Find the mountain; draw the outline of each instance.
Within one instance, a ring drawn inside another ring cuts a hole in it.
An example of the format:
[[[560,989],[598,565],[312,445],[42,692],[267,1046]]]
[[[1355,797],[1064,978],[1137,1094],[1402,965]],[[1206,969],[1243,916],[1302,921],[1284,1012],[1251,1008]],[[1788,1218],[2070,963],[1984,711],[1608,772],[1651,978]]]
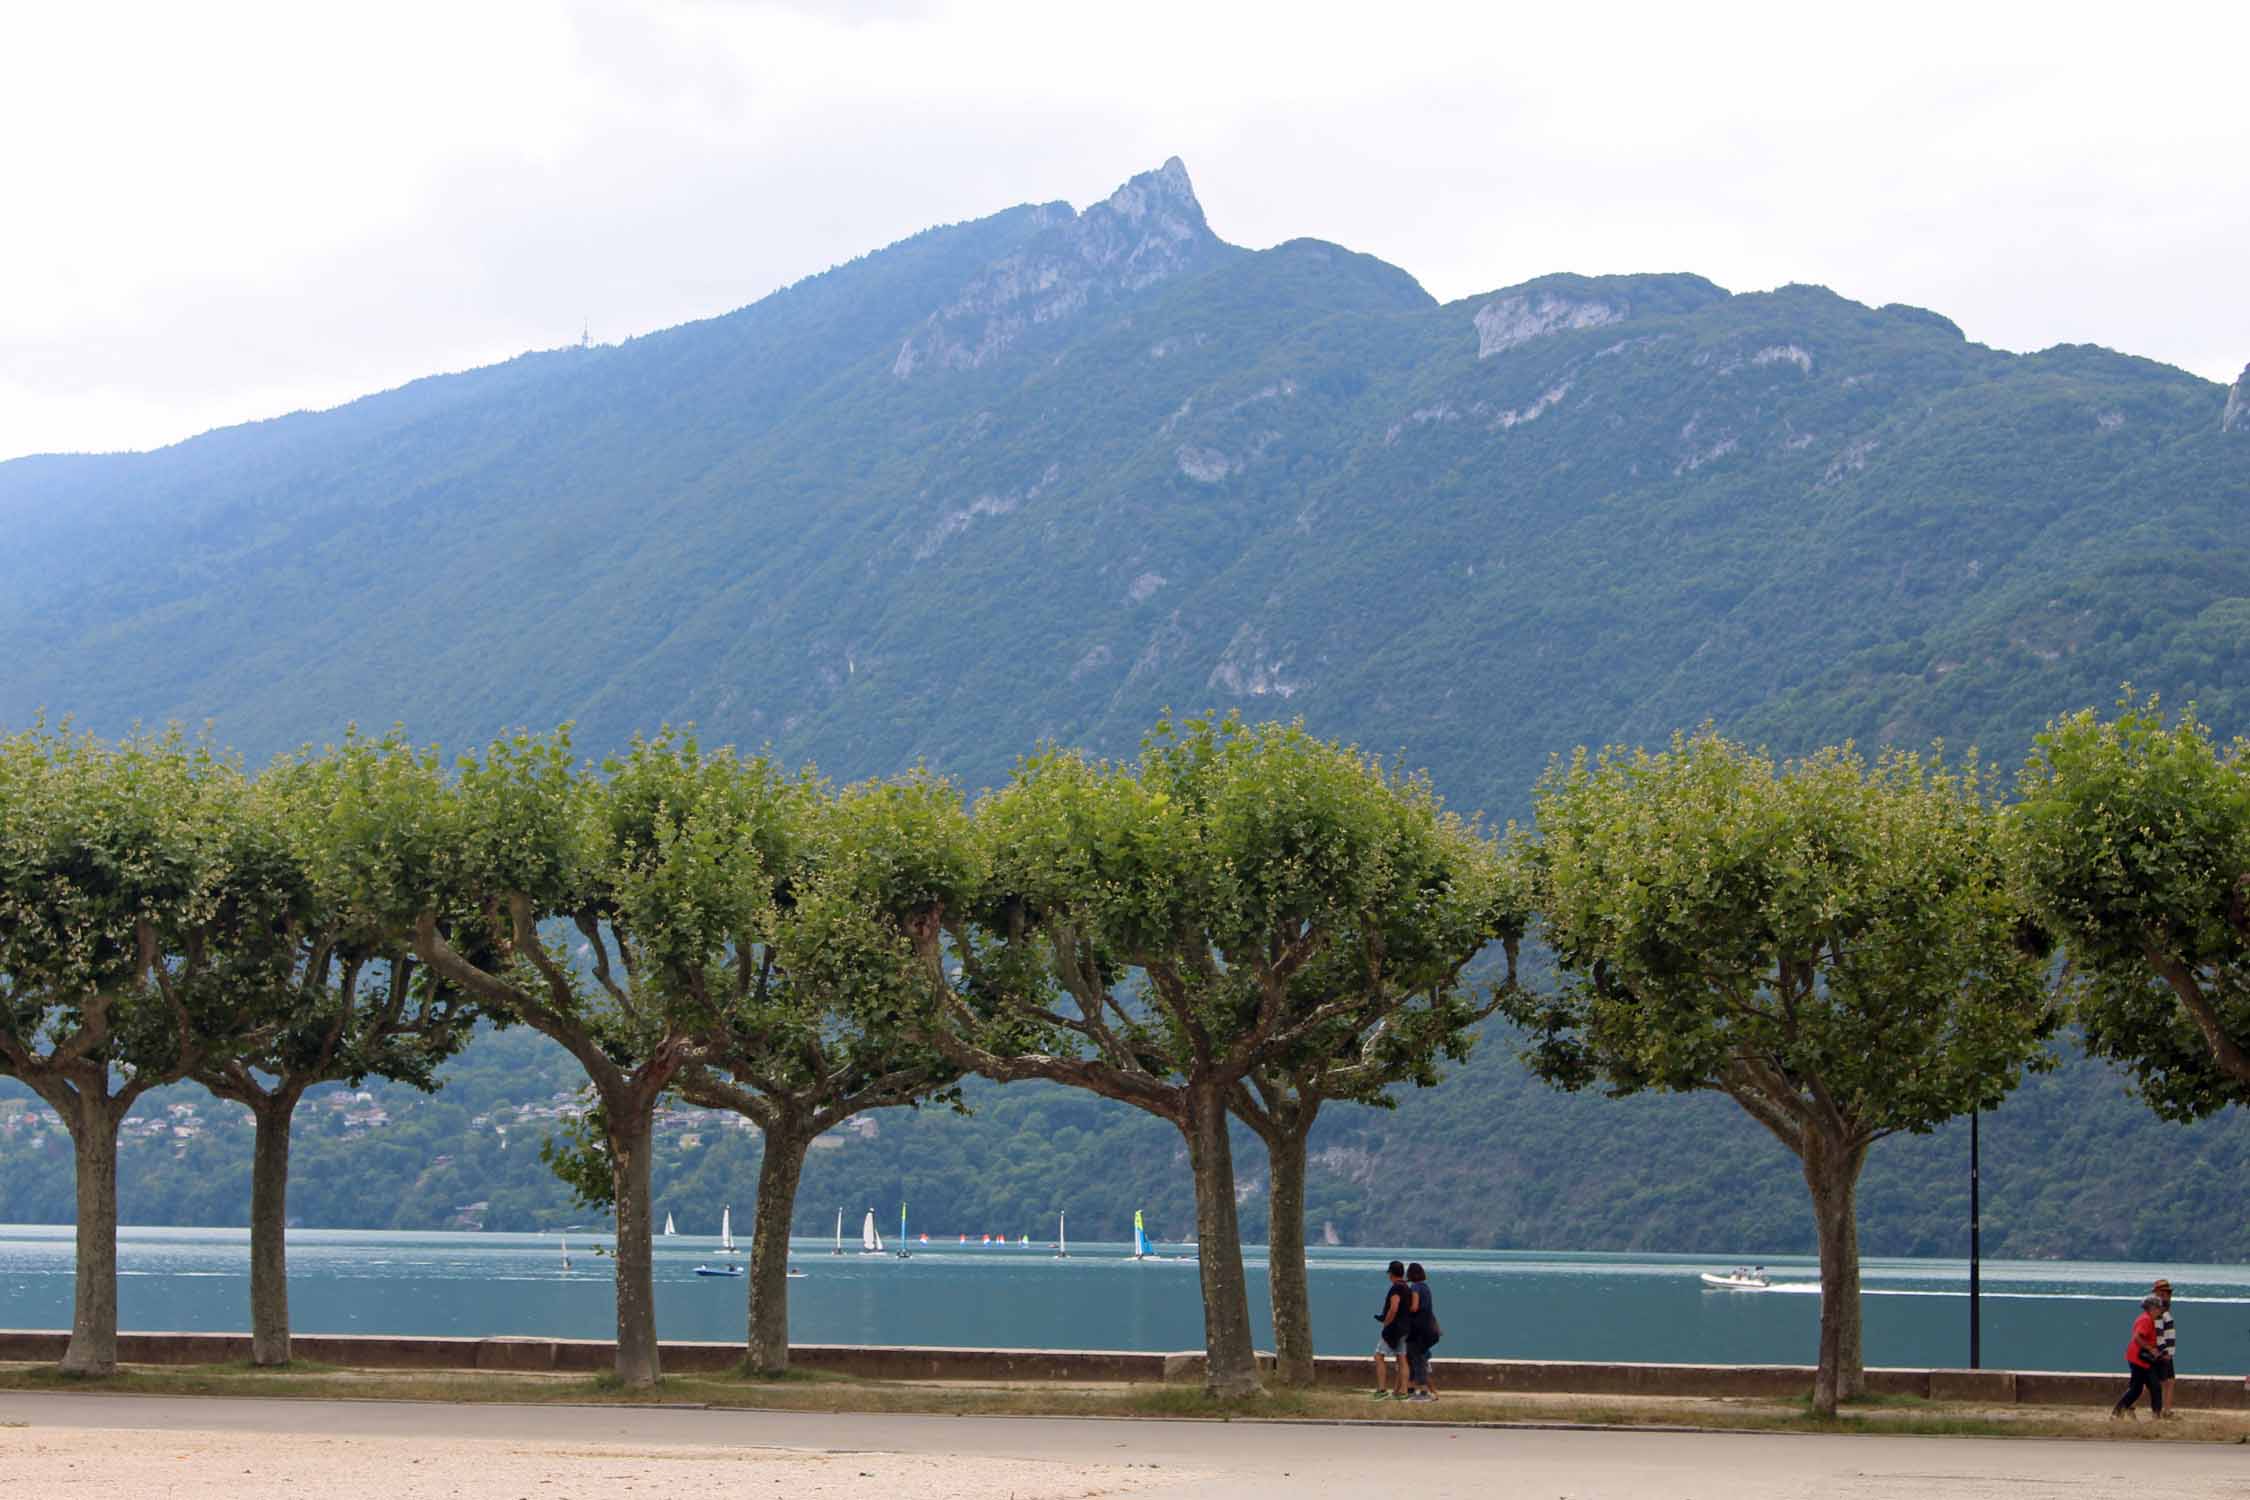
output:
[[[1514,813],[1547,755],[1583,741],[1657,738],[1707,717],[1789,749],[1826,739],[1977,742],[2008,758],[2052,711],[2112,699],[2122,681],[2200,701],[2220,725],[2250,722],[2250,432],[2242,390],[2092,347],[2017,356],[1973,345],[1935,313],[1855,304],[1814,286],[1735,296],[1696,276],[1551,277],[1440,306],[1396,267],[1311,239],[1249,252],[1217,238],[1176,159],[1085,210],[1032,205],[920,235],[718,318],[607,347],[557,350],[139,454],[0,463],[0,724],[65,713],[100,731],[181,718],[258,757],[360,721],[457,744],[570,718],[593,748],[670,719],[855,776],[926,761],[980,785],[1041,736],[1125,750],[1163,704],[1291,715],[1429,766],[1455,803]]]
[[[1978,745],[2008,764],[2048,716],[2138,687],[2196,700],[2222,730],[2250,729],[2250,371],[2230,389],[2130,355],[2074,345],[2018,356],[1975,345],[1935,312],[1856,304],[1815,286],[1735,295],[1695,275],[1553,276],[1440,305],[1397,267],[1312,239],[1252,252],[1219,239],[1176,160],[1086,209],[1036,204],[924,233],[720,317],[612,346],[553,350],[141,454],[0,463],[0,726],[66,714],[103,733],[179,718],[258,758],[361,722],[462,746],[510,727],[573,720],[591,751],[669,719],[852,777],[928,763],[982,786],[1042,736],[1125,752],[1163,705],[1289,716],[1428,767],[1455,806],[1519,815],[1546,757],[1583,742],[1656,739],[1705,719],[1788,750],[1837,739]],[[1810,1241],[1795,1172],[1724,1100],[1560,1098],[1532,1085],[1497,1040],[1453,1080],[1390,1115],[1338,1110],[1321,1127],[1312,1213],[1357,1241],[1779,1250]],[[883,1201],[903,1186],[956,1228],[1022,1231],[1054,1204],[1180,1223],[1186,1194],[1162,1128],[1102,1102],[1024,1086],[980,1091],[977,1117],[890,1114],[816,1159],[805,1203]],[[1994,1253],[2250,1256],[2228,1196],[2250,1150],[2240,1111],[2191,1131],[2156,1125],[2099,1065],[2073,1062],[1987,1122],[2013,1182],[2038,1183]],[[550,1223],[563,1201],[528,1153],[500,1150],[473,1116],[568,1086],[568,1065],[511,1035],[478,1042],[435,1102],[382,1095],[398,1134],[321,1117],[299,1164],[308,1219],[438,1223],[481,1200],[494,1227]],[[1946,1134],[1879,1150],[1863,1211],[1872,1249],[1946,1249],[1957,1220],[1958,1142]],[[241,1190],[223,1130],[128,1143],[127,1218],[230,1214]],[[724,1132],[661,1169],[683,1208],[746,1201],[753,1143]],[[0,1148],[0,1216],[52,1217],[70,1187],[26,1122]]]

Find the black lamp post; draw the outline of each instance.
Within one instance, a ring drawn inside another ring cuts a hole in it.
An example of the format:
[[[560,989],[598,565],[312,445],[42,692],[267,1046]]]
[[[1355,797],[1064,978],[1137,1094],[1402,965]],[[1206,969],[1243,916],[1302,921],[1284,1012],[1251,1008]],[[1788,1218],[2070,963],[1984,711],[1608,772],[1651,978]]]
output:
[[[1969,1355],[1968,1366],[1972,1370],[1981,1369],[1981,1226],[1979,1160],[1979,1112],[1972,1109],[1970,1167]]]

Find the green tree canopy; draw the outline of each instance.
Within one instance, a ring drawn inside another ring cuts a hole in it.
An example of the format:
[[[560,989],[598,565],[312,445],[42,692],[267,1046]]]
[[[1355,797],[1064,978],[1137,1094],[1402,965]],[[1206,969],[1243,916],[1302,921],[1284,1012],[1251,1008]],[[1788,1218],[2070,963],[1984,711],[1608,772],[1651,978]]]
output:
[[[1400,790],[1380,762],[1286,724],[1247,726],[1233,719],[1157,723],[1136,763],[1110,764],[1071,751],[1045,750],[1023,761],[1008,785],[979,803],[975,819],[991,868],[979,928],[958,919],[950,935],[969,980],[945,1041],[964,1064],[997,1079],[1050,1078],[1132,1104],[1170,1122],[1182,1133],[1194,1172],[1209,1391],[1230,1395],[1258,1388],[1241,1263],[1227,1112],[1239,1088],[1261,1065],[1282,1062],[1368,1003],[1360,989],[1316,989],[1299,981],[1339,943],[1372,931],[1369,915],[1412,892],[1421,870],[1401,843]]]
[[[1538,904],[1562,979],[1552,995],[1511,997],[1506,1008],[1534,1034],[1525,1061],[1566,1089],[1599,1083],[1613,1092],[1710,1089],[1728,1094],[1800,1159],[1814,1206],[1824,1282],[1816,1404],[1824,1412],[1863,1390],[1855,1192],[1868,1149],[1885,1135],[1920,1131],[2000,1099],[2044,1053],[2057,1016],[2045,981],[2046,951],[2010,893],[1989,790],[1973,759],[1958,772],[1911,754],[1889,753],[1870,765],[1846,747],[1783,765],[1707,730],[1658,752],[1615,749],[1556,765],[1540,783],[1534,864]]]
[[[756,980],[736,1004],[721,1009],[702,1058],[682,1074],[676,1090],[693,1103],[738,1111],[758,1125],[763,1141],[749,1283],[748,1365],[767,1374],[788,1368],[788,1237],[805,1156],[813,1138],[864,1111],[939,1099],[958,1104],[961,1068],[927,1040],[942,980],[934,945],[943,913],[970,900],[977,885],[977,858],[967,814],[955,787],[918,774],[807,799],[800,846],[782,894],[765,916],[761,943],[748,966]]]
[[[1305,1194],[1309,1137],[1324,1104],[1330,1100],[1392,1108],[1394,1086],[1432,1087],[1440,1080],[1440,1063],[1466,1061],[1473,1042],[1473,1028],[1497,1008],[1497,989],[1480,994],[1462,981],[1464,969],[1497,939],[1503,972],[1496,986],[1512,986],[1522,937],[1530,916],[1522,864],[1504,862],[1479,829],[1446,813],[1425,777],[1391,775],[1392,875],[1350,919],[1347,926],[1293,980],[1293,1010],[1312,1011],[1350,1000],[1350,1007],[1285,1049],[1273,1049],[1236,1089],[1231,1106],[1267,1148],[1270,1184],[1269,1283],[1279,1380],[1309,1386],[1315,1375],[1305,1252]]]
[[[235,1048],[265,1015],[271,991],[241,985],[245,970],[300,922],[306,889],[278,822],[252,798],[240,770],[175,732],[113,744],[39,727],[0,738],[0,1072],[23,1081],[60,1115],[72,1139],[77,1175],[77,1257],[73,1329],[62,1367],[76,1373],[111,1373],[116,1367],[117,1130],[137,1097]]]
[[[649,1175],[654,1110],[684,1068],[700,1059],[723,1012],[746,1001],[757,983],[755,958],[779,885],[792,865],[799,811],[811,782],[667,731],[604,763],[598,775],[574,763],[567,731],[498,741],[480,758],[464,759],[451,782],[431,775],[429,763],[394,754],[369,847],[385,855],[366,866],[364,892],[413,926],[416,956],[481,1004],[550,1036],[575,1057],[593,1086],[617,1223],[618,1377],[630,1385],[660,1379],[653,1305]]]
[[[323,1082],[381,1077],[431,1091],[437,1068],[465,1045],[479,1015],[467,992],[443,982],[413,956],[409,933],[385,926],[378,914],[357,904],[351,873],[360,856],[352,843],[362,832],[357,812],[389,757],[412,755],[396,737],[373,743],[354,734],[334,750],[284,759],[257,776],[251,796],[285,837],[293,866],[292,901],[283,921],[262,928],[232,927],[214,954],[214,980],[265,1018],[232,1048],[204,1059],[194,1075],[213,1095],[242,1104],[253,1117],[250,1296],[253,1364],[284,1365],[291,1358],[286,1265],[287,1198],[293,1117],[306,1089]]]
[[[2221,747],[2191,708],[2169,724],[2156,701],[2127,697],[2116,717],[2105,721],[2089,710],[2057,720],[2040,736],[2019,781],[2020,805],[2010,819],[2010,845],[2031,898],[2067,948],[2078,1022],[2088,1051],[2126,1064],[2148,1102],[2168,1120],[2196,1119],[2250,1099],[2250,739]]]

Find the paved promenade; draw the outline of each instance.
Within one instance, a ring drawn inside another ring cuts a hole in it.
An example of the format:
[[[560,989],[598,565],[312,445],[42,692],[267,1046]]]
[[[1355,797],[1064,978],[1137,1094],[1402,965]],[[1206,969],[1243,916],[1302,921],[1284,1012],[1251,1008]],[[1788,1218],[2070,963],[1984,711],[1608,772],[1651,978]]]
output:
[[[2250,1496],[2250,1450],[2240,1446],[1969,1439],[1381,1427],[377,1403],[0,1393],[0,1466],[11,1498],[160,1493],[173,1500],[261,1491],[306,1496],[383,1494],[390,1500],[448,1496],[575,1496],[747,1492],[803,1497],[881,1493],[889,1500],[1004,1495],[1026,1500],[1102,1495],[1243,1497],[1252,1500],[1409,1492],[1421,1500],[1564,1497],[1574,1500],[1851,1500],[1879,1496],[2039,1500],[2157,1493],[2169,1500]]]

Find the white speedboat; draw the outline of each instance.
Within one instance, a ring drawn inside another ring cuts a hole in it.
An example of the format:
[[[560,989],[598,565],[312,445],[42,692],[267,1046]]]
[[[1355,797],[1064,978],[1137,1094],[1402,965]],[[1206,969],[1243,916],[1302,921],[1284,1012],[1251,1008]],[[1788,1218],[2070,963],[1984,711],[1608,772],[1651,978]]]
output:
[[[1749,1268],[1738,1267],[1724,1274],[1707,1272],[1701,1274],[1701,1281],[1706,1288],[1733,1290],[1767,1290],[1772,1285],[1762,1266]]]
[[[694,1274],[701,1277],[737,1278],[744,1274],[739,1266],[723,1265],[715,1267],[699,1264],[694,1269]]]

